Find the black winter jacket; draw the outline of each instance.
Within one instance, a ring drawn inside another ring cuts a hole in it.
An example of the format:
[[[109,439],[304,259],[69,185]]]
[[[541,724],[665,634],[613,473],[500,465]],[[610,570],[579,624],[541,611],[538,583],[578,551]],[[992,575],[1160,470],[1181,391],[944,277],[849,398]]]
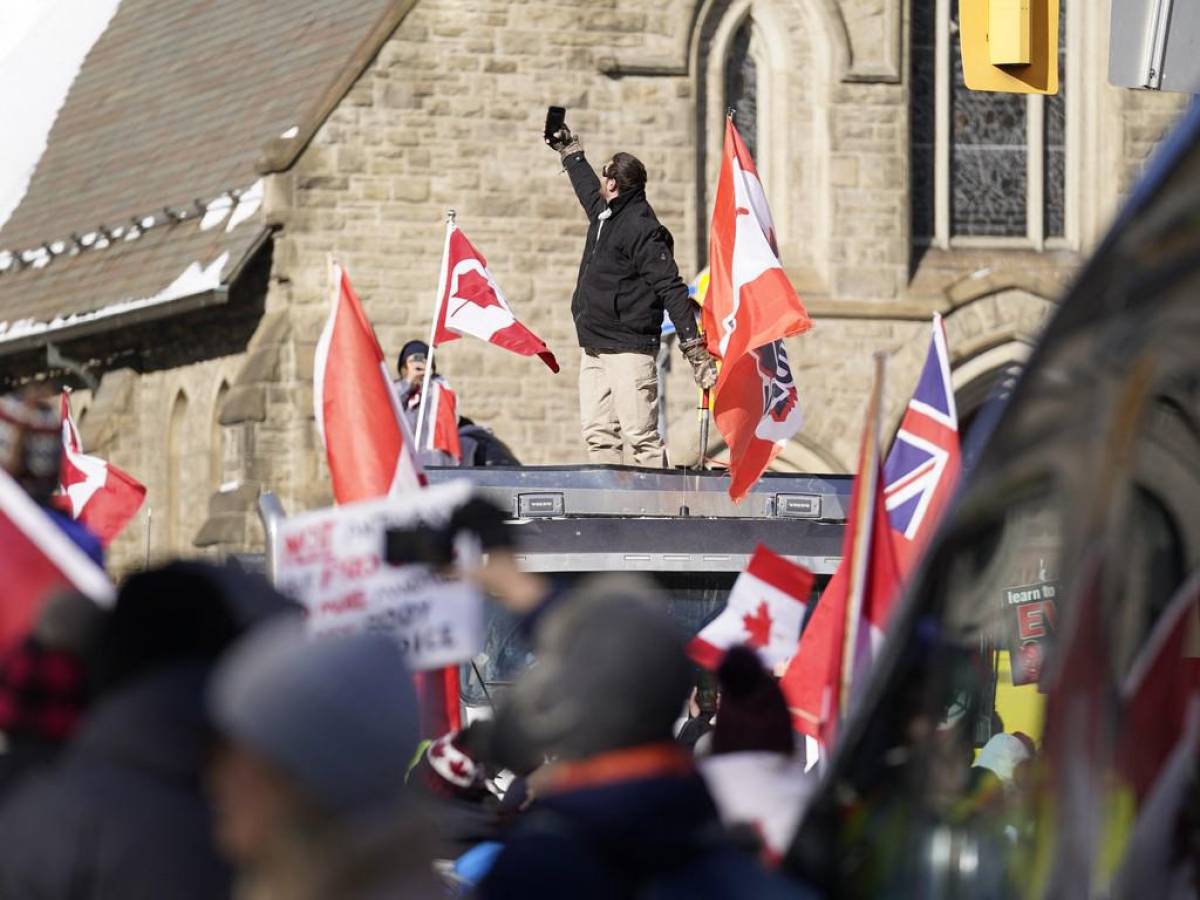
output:
[[[669,231],[659,223],[642,190],[620,195],[607,205],[601,196],[599,180],[582,152],[568,156],[564,164],[578,198],[588,218],[589,228],[571,307],[580,346],[588,350],[618,352],[657,352],[665,307],[670,314],[682,341],[698,337],[694,308],[673,257],[673,240]],[[606,218],[600,218],[608,209],[612,213]]]

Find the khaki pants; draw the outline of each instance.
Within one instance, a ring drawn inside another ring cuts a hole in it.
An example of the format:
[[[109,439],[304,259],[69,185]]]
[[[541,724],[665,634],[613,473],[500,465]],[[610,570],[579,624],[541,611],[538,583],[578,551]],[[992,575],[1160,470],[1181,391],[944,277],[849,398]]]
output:
[[[628,442],[633,464],[644,467],[665,467],[666,461],[665,448],[657,428],[657,410],[658,388],[655,355],[645,353],[597,353],[584,350],[582,354],[579,383],[581,419],[590,464],[621,464],[623,442]]]

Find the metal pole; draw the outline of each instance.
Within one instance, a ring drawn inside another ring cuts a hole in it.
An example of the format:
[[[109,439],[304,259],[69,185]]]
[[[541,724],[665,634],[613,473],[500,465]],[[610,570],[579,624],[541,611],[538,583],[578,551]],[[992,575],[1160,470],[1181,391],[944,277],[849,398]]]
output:
[[[709,414],[710,400],[710,390],[703,388],[700,392],[699,421],[699,445],[698,468],[701,472],[706,470],[707,452],[709,441],[709,428],[710,418]]]
[[[419,457],[420,452],[423,448],[422,432],[427,406],[429,387],[434,365],[435,342],[443,295],[443,288],[447,275],[450,237],[455,226],[456,213],[455,209],[448,209],[447,216],[444,250],[438,283],[435,296],[435,307],[428,345],[429,349],[419,402],[416,432],[414,436]]]
[[[257,510],[264,529],[266,574],[269,580],[274,584],[276,572],[276,546],[279,523],[283,521],[286,516],[285,511],[277,495],[270,491],[263,491],[260,495],[257,502]]]
[[[886,355],[879,351],[875,356],[875,377],[865,425],[856,486],[856,506],[852,512],[856,534],[852,538],[848,594],[847,598],[838,719],[844,720],[849,710],[855,669],[855,653],[865,597],[871,542],[877,539],[888,540],[887,535],[873,535],[875,498],[879,468],[879,444],[884,386]]]

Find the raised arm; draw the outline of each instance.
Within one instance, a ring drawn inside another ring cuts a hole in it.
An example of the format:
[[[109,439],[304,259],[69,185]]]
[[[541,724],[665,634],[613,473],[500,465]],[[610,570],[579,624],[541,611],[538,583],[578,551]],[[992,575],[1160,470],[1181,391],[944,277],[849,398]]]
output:
[[[600,181],[585,158],[584,149],[578,138],[565,125],[548,140],[550,147],[559,153],[564,168],[568,174],[577,197],[589,221],[593,223],[608,206],[600,194]]]
[[[589,221],[595,221],[607,206],[600,193],[600,182],[586,158],[581,147],[578,151],[563,156],[563,163],[579,201]]]

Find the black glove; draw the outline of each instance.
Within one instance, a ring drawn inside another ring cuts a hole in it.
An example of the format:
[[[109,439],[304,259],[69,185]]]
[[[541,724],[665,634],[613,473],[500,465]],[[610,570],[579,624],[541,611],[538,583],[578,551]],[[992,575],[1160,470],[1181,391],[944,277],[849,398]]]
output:
[[[715,361],[706,348],[705,341],[702,336],[681,342],[680,349],[692,368],[695,381],[704,391],[710,389],[715,385],[718,375]]]
[[[565,160],[571,154],[583,152],[583,148],[577,137],[565,125],[554,133],[548,141],[549,146],[560,154],[560,159]]]

